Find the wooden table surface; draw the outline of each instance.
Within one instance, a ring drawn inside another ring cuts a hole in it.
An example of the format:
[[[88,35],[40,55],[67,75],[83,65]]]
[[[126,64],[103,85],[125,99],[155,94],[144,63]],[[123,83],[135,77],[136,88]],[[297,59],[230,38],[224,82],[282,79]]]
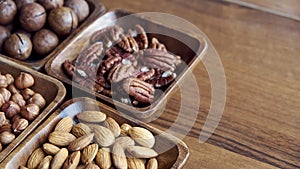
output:
[[[197,26],[209,37],[219,54],[225,69],[227,84],[227,99],[224,113],[219,125],[211,138],[205,143],[200,143],[198,137],[208,114],[211,98],[211,92],[209,79],[203,63],[199,63],[193,72],[196,76],[201,96],[199,113],[193,128],[184,140],[192,152],[184,168],[190,169],[209,168],[226,168],[230,169],[251,168],[263,169],[268,168],[300,168],[300,61],[299,57],[300,45],[300,23],[296,20],[263,11],[241,6],[227,2],[214,0],[165,0],[161,1],[149,0],[132,1],[114,0],[101,0],[109,10],[119,8],[134,12],[156,11],[172,14],[184,18]],[[167,108],[160,118],[150,124],[164,130],[169,128],[177,118],[180,102],[180,93],[177,89],[168,100]],[[299,0],[285,0],[280,2],[290,2],[292,8],[300,4]],[[267,4],[263,7],[272,9],[275,5],[266,0]],[[184,127],[184,123],[177,128]],[[261,2],[259,0],[253,1],[251,2]],[[209,53],[204,57],[210,57]],[[284,13],[290,10],[283,10]]]

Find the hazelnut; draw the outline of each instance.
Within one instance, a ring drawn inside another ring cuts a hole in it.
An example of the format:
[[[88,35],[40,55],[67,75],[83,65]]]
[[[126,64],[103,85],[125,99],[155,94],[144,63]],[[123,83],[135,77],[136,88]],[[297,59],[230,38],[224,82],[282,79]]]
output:
[[[0,133],[4,132],[5,131],[12,132],[12,125],[9,123],[7,123],[3,125],[0,129]]]
[[[60,7],[58,8],[52,9],[48,17],[48,22],[50,26],[58,35],[63,36],[70,34],[73,30],[77,28],[78,24],[78,19],[75,13],[71,8],[65,7]]]
[[[47,29],[42,29],[34,35],[32,43],[33,43],[33,47],[36,53],[41,55],[45,55],[49,53],[59,44],[59,40],[56,34],[53,32]]]
[[[7,80],[7,84],[9,85],[14,83],[14,77],[10,74],[5,74],[5,76]]]
[[[38,93],[36,93],[26,102],[29,104],[34,104],[38,105],[41,110],[46,104],[46,101],[42,95]]]
[[[35,0],[15,0],[16,5],[18,10],[19,10],[24,6],[31,3],[35,2]]]
[[[46,22],[46,15],[47,15],[44,7],[37,3],[31,3],[22,7],[21,11],[20,12],[20,23],[23,28],[27,31],[31,32],[40,30],[45,24]]]
[[[20,119],[14,120],[12,125],[13,133],[18,134],[22,132],[22,131],[26,129],[29,124],[28,120],[27,120],[23,118],[18,118]]]
[[[26,104],[25,100],[24,100],[22,95],[18,93],[14,94],[13,93],[13,97],[12,95],[11,100],[15,102],[16,103],[21,107],[25,106]]]
[[[0,97],[0,107],[2,107],[2,106],[5,102],[4,98],[1,94]]]
[[[6,124],[6,117],[4,112],[0,112],[0,127],[1,127]]]
[[[2,25],[6,25],[12,22],[17,12],[17,8],[15,2],[12,0],[0,0],[0,24]]]
[[[27,88],[23,90],[22,93],[23,98],[26,100],[30,99],[35,93],[34,91],[29,88]]]
[[[64,3],[64,0],[38,0],[38,2],[42,5],[43,5],[46,10],[51,10],[55,8],[62,7]]]
[[[32,75],[28,73],[23,72],[22,71],[18,77],[17,77],[15,81],[15,85],[18,89],[22,90],[23,89],[28,88],[34,85],[34,79]]]
[[[3,111],[5,113],[6,117],[10,119],[11,118],[15,115],[19,113],[20,112],[20,108],[19,105],[12,101],[7,101],[9,102],[4,103],[2,107],[1,106],[1,111]]]
[[[11,57],[16,59],[23,60],[27,59],[30,55],[32,51],[32,45],[31,41],[26,35],[22,34],[14,33],[5,40],[4,45],[3,47],[7,55]]]
[[[7,87],[8,89],[11,93],[12,94],[19,93],[20,92],[19,89],[16,88],[14,84],[11,84]]]
[[[39,110],[39,106],[38,106],[34,104],[29,104],[27,105],[23,107],[22,107],[21,111],[21,115],[26,119],[30,121],[32,121],[38,116],[40,108]]]
[[[3,147],[1,143],[0,144],[0,153],[3,149]]]
[[[5,101],[6,102],[10,100],[11,96],[11,95],[10,91],[5,88],[0,88],[0,95],[2,95]]]
[[[64,5],[67,7],[71,8],[76,14],[78,19],[78,22],[81,22],[85,20],[89,14],[89,7],[88,3],[84,0],[66,0]]]
[[[12,123],[13,122],[21,118],[22,118],[20,114],[17,114],[15,115],[11,118]]]
[[[0,52],[1,50],[4,42],[10,35],[10,31],[5,27],[0,25]]]
[[[11,143],[15,138],[15,135],[12,133],[7,131],[3,131],[5,132],[0,133],[0,141],[3,145],[7,145]]]
[[[0,75],[0,88],[6,88],[8,86],[6,77],[4,76],[6,75]]]

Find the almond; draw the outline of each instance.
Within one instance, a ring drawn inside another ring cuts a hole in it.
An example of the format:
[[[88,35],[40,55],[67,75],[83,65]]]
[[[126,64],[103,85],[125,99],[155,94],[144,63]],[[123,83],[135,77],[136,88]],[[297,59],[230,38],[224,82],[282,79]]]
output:
[[[80,165],[75,168],[77,169],[85,169],[86,165]]]
[[[142,146],[149,148],[152,148],[154,146],[155,142],[155,138],[152,133],[148,130],[144,128],[140,127],[132,127],[129,131],[129,135],[130,135],[132,139]]]
[[[125,123],[121,125],[121,135],[126,136],[128,135],[128,131],[132,128],[129,124]]]
[[[68,149],[68,150],[72,152],[74,151],[78,151],[82,150],[82,149],[90,144],[93,139],[94,135],[95,134],[91,133],[90,134],[82,136],[76,139],[69,144]]]
[[[68,145],[76,139],[76,137],[70,133],[58,131],[55,131],[51,133],[50,134],[48,138],[49,142],[57,146],[66,146]]]
[[[140,146],[129,146],[131,147],[127,147],[126,149],[130,156],[136,158],[150,158],[158,156],[158,153],[156,152],[152,149]]]
[[[39,148],[34,151],[33,152],[30,156],[27,162],[27,167],[30,168],[37,168],[37,167],[42,160],[44,159],[45,155],[45,154],[42,149],[43,148]]]
[[[158,169],[158,162],[156,158],[152,158],[148,161],[146,169]]]
[[[128,167],[126,158],[124,150],[120,145],[121,144],[115,143],[117,144],[114,144],[112,152],[112,156],[113,162],[116,168],[121,169],[127,169]]]
[[[119,143],[123,149],[124,148],[125,148],[129,146],[134,146],[135,144],[134,140],[127,136],[123,136],[125,137],[120,137],[115,140],[115,143]]]
[[[145,169],[145,160],[137,158],[127,158],[128,168],[129,169]]]
[[[98,144],[92,144],[90,145],[89,145],[83,149],[81,159],[82,163],[85,164],[92,163],[92,162],[96,156],[98,151]]]
[[[84,121],[85,122],[95,123],[99,123],[103,122],[106,118],[106,114],[103,113],[99,111],[84,111],[82,112],[77,114],[76,116],[80,122]]]
[[[91,129],[85,124],[83,123],[79,123],[75,125],[72,127],[71,133],[75,136],[78,137],[80,137],[84,135],[91,133]]]
[[[101,169],[110,169],[110,168],[112,165],[111,159],[110,150],[109,148],[102,148],[98,150],[95,160],[97,165],[100,166]]]
[[[28,168],[24,166],[20,166],[19,169],[28,169]]]
[[[111,145],[115,142],[115,138],[113,133],[108,129],[102,126],[97,125],[93,125],[93,128],[92,128],[94,132],[96,141],[101,147],[107,147]]]
[[[45,157],[40,163],[37,168],[38,169],[49,169],[50,167],[50,165],[52,158],[53,157],[49,155]]]
[[[68,117],[65,117],[58,122],[54,130],[55,131],[70,132],[71,130],[73,125],[73,121],[71,117],[67,116]]]
[[[113,118],[110,117],[106,118],[106,119],[103,124],[104,126],[105,127],[109,129],[113,132],[114,136],[117,137],[120,135],[121,131],[119,124],[113,119]]]
[[[80,151],[76,151],[72,153],[67,159],[64,163],[63,165],[63,169],[76,169],[76,168],[78,165],[80,161],[80,153],[81,155]]]
[[[68,150],[65,148],[61,148],[63,149],[59,149],[61,150],[56,154],[51,162],[51,169],[60,169],[63,165],[65,161],[68,157]]]
[[[44,145],[43,143],[43,150],[46,154],[50,155],[54,155],[57,154],[60,149],[60,148],[54,145],[49,143],[45,143]]]
[[[90,163],[84,168],[87,169],[100,169],[99,166],[98,166],[95,164]]]

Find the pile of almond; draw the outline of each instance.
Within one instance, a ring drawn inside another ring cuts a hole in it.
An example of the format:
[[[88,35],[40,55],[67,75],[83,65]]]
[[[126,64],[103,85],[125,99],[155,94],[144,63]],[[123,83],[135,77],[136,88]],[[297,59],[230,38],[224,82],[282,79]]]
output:
[[[20,169],[61,169],[108,169],[112,168],[123,169],[158,169],[158,162],[156,158],[159,154],[154,150],[152,149],[155,143],[155,136],[148,130],[141,127],[133,127],[126,123],[125,123],[120,126],[114,119],[99,111],[85,111],[75,115],[78,121],[75,125],[73,119],[67,116],[59,121],[52,132],[48,135],[48,142],[43,144],[42,146],[33,151],[28,160],[26,166],[20,166]]]

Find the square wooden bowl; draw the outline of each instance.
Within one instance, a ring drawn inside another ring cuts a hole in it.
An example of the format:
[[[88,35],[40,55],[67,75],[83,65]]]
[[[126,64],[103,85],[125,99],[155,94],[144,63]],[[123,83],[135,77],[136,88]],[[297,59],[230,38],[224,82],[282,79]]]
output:
[[[27,67],[18,64],[12,61],[6,59],[0,56],[0,73],[4,74],[8,73],[14,75],[12,76],[16,78],[21,72],[26,72],[31,74],[35,78],[35,83],[33,87],[31,87],[33,90],[41,94],[45,98],[46,102],[46,106],[40,113],[19,136],[17,136],[13,142],[0,152],[0,162],[4,160],[9,154],[11,152],[34,130],[63,100],[66,94],[66,90],[62,83],[55,79],[46,75],[42,74]]]
[[[104,14],[106,9],[105,8],[101,3],[101,0],[85,0],[88,2],[90,9],[90,13],[86,20],[81,23],[75,31],[74,31],[61,42],[60,43],[51,53],[41,59],[37,59],[37,56],[29,56],[31,57],[27,60],[22,61],[20,60],[15,59],[2,54],[1,56],[14,61],[18,63],[26,66],[36,70],[41,70],[49,59],[54,56],[57,52],[58,51],[66,45],[70,43],[69,42],[76,34],[89,25],[97,18],[103,14]]]
[[[171,147],[169,150],[162,153],[157,158],[159,165],[159,169],[177,169],[182,168],[186,161],[189,155],[189,151],[185,143],[173,136],[166,134],[161,131],[150,126],[140,121],[135,120],[127,116],[122,116],[116,112],[116,110],[112,108],[94,100],[87,98],[76,98],[66,102],[57,110],[36,130],[20,144],[20,146],[13,151],[5,160],[0,166],[0,168],[5,169],[17,169],[21,165],[26,165],[27,160],[32,152],[37,148],[47,141],[48,136],[53,130],[58,121],[64,117],[68,116],[73,117],[77,114],[83,111],[92,110],[102,111],[104,113],[108,116],[113,118],[120,124],[127,123],[133,126],[140,126],[145,128],[152,132],[156,137],[156,142],[153,148],[156,150],[162,147]]]
[[[89,45],[89,41],[94,32],[109,26],[121,24],[127,21],[117,20],[122,17],[130,15],[132,13],[121,10],[116,10],[107,13],[101,16],[79,34],[75,36],[66,47],[58,51],[57,55],[49,60],[46,65],[45,68],[48,74],[66,83],[91,94],[111,105],[115,106],[128,114],[128,113],[144,121],[148,121],[162,112],[166,102],[166,99],[184,76],[189,71],[197,64],[205,53],[207,48],[207,43],[204,37],[189,34],[174,28],[168,27],[163,24],[145,17],[133,15],[130,21],[130,26],[134,26],[135,24],[139,24],[143,26],[147,32],[160,32],[175,36],[175,38],[161,34],[152,33],[147,35],[150,37],[155,37],[160,41],[165,44],[168,50],[173,53],[182,57],[182,60],[186,63],[187,67],[182,66],[176,69],[177,77],[167,88],[163,89],[163,93],[149,106],[145,107],[135,107],[122,103],[104,95],[95,92],[74,82],[67,76],[62,68],[62,65],[65,60],[74,60],[79,54],[83,50]],[[197,51],[194,51],[190,48],[197,49]],[[125,27],[124,30],[129,29]]]

